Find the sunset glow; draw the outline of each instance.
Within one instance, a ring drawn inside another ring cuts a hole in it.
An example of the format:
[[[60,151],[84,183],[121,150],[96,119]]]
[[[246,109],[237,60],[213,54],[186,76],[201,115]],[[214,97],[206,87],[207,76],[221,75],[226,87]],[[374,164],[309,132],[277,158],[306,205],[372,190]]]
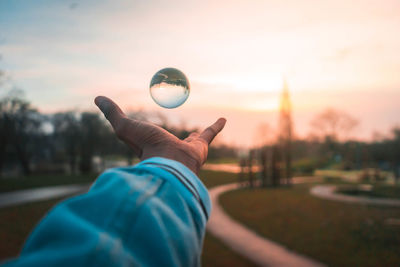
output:
[[[10,76],[9,88],[16,86],[24,90],[28,99],[41,110],[47,112],[71,109],[94,110],[93,100],[96,95],[108,95],[126,109],[143,109],[161,112],[177,124],[184,120],[189,126],[205,126],[220,116],[226,116],[228,122],[222,138],[225,142],[248,146],[253,144],[254,133],[261,122],[276,127],[282,82],[285,77],[288,82],[293,107],[294,131],[299,136],[308,136],[310,119],[323,109],[333,107],[350,113],[361,122],[352,134],[356,138],[369,139],[375,131],[386,132],[399,122],[400,78],[400,2],[396,0],[376,1],[311,1],[165,1],[124,2],[90,1],[72,3],[61,1],[37,1],[33,2],[5,1],[0,2],[0,68]],[[184,71],[191,84],[191,93],[185,104],[174,110],[166,110],[159,107],[152,101],[148,90],[150,79],[155,72],[166,67],[174,67]]]

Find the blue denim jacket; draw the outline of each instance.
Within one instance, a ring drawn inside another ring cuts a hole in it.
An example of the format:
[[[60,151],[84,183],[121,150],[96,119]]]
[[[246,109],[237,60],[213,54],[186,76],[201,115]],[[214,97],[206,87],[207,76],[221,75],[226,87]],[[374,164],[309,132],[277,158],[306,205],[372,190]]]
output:
[[[150,158],[132,167],[110,169],[102,174],[92,186],[89,192],[69,199],[55,206],[38,225],[28,239],[19,257],[6,263],[6,266],[168,266],[199,266],[206,223],[211,211],[211,206],[208,192],[197,176],[181,163],[163,158]]]

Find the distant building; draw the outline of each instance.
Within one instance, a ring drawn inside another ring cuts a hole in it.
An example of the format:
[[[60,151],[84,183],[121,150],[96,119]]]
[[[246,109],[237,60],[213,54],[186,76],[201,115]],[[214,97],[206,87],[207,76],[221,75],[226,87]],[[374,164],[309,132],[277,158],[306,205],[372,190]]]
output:
[[[288,85],[286,80],[284,78],[280,104],[279,125],[278,140],[281,150],[281,157],[283,165],[281,179],[284,184],[291,184],[292,173],[291,168],[291,163],[292,159],[291,152],[292,149],[291,146],[293,129],[291,113],[291,104]]]

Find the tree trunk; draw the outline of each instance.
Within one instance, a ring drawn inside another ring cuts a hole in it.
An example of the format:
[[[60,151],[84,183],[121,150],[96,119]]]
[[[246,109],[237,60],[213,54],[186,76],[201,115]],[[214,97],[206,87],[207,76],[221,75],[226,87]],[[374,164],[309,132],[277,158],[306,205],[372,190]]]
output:
[[[71,155],[70,153],[69,160],[70,170],[71,174],[76,174],[76,158],[77,156],[73,154]]]
[[[0,177],[2,176],[4,163],[5,157],[4,158],[5,150],[5,145],[1,145],[0,150]]]
[[[29,176],[31,173],[28,156],[26,152],[18,141],[15,143],[15,147],[17,154],[17,156],[21,165],[23,172],[25,176]]]
[[[5,122],[2,118],[2,122],[1,120],[0,123],[2,123],[1,127],[1,131],[0,148],[0,178],[2,175],[3,168],[4,166],[5,158],[5,154],[7,146],[7,142],[9,142],[9,140],[7,138],[7,133],[5,123]]]
[[[251,188],[254,188],[255,184],[254,185],[255,180],[254,182],[253,164],[254,155],[253,151],[250,151],[249,157],[248,160],[248,172],[249,184]]]
[[[285,151],[286,171],[286,185],[291,185],[292,181],[292,177],[291,162],[291,140],[287,140],[287,143],[285,149],[287,151]]]
[[[90,148],[83,148],[83,151],[81,152],[80,165],[80,170],[81,172],[86,174],[91,172],[92,170],[92,160],[93,154]]]
[[[265,147],[266,148],[262,148],[260,152],[261,169],[262,187],[267,187],[268,173],[268,166],[267,161],[268,163],[268,157],[267,148]]]
[[[280,160],[279,153],[278,149],[276,145],[274,145],[272,151],[271,168],[272,166],[272,182],[273,186],[278,186],[280,183],[280,163],[279,165]]]

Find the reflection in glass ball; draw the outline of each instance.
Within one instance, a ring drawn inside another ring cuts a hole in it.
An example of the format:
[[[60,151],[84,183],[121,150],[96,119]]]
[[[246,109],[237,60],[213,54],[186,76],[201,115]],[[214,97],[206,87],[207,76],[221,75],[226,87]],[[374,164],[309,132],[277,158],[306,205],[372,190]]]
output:
[[[153,77],[150,84],[150,94],[153,99],[156,103],[162,107],[171,109],[179,106],[183,104],[187,99],[189,95],[190,91],[190,87],[189,82],[184,73],[177,69],[173,68],[164,68],[156,73]]]

